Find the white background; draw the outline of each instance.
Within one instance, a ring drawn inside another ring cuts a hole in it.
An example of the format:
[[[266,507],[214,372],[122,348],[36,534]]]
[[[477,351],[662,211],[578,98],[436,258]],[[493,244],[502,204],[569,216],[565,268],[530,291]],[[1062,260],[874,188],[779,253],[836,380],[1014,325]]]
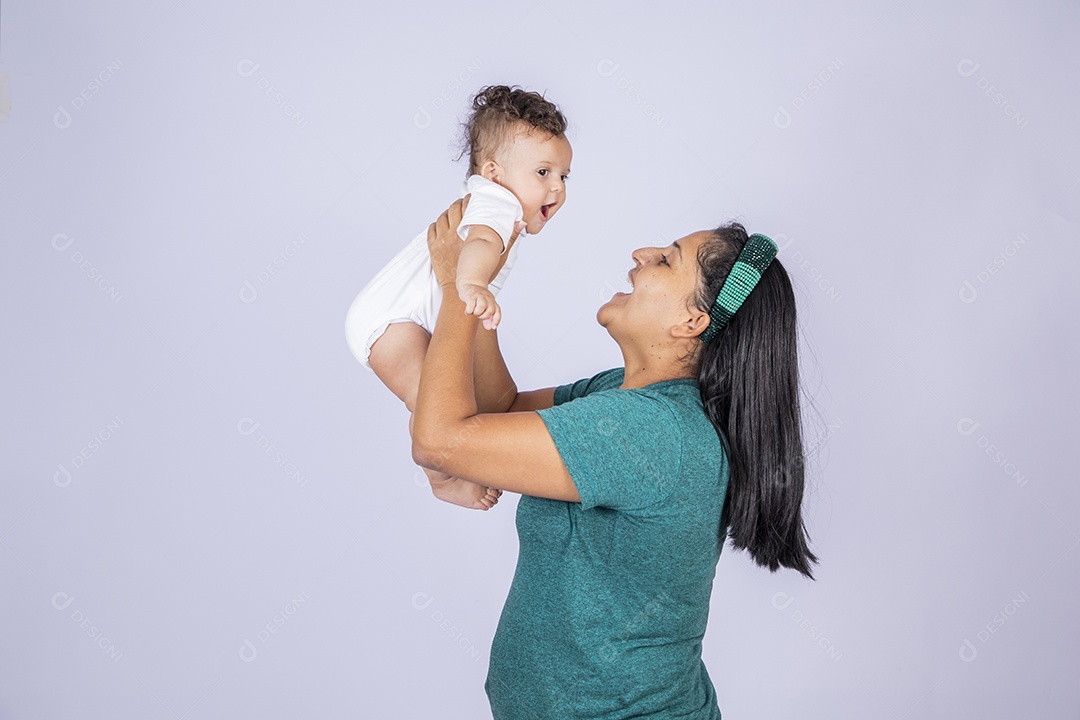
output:
[[[454,199],[464,173],[453,143],[470,94],[489,82],[543,91],[567,113],[575,154],[567,204],[543,235],[527,238],[501,299],[501,349],[521,390],[567,383],[622,363],[617,346],[595,322],[596,308],[624,285],[631,253],[734,218],[779,240],[799,297],[808,445],[814,448],[806,517],[821,562],[816,583],[759,568],[728,546],[719,562],[704,655],[725,718],[1078,718],[1080,521],[1075,467],[1080,170],[1077,4],[887,2],[714,4],[272,3],[178,0],[158,3],[3,3],[0,58],[11,105],[0,130],[3,460],[0,517],[0,718],[488,718],[483,686],[491,640],[516,561],[513,495],[486,514],[435,502],[410,455],[406,408],[348,353],[342,328],[349,302],[379,268]]]

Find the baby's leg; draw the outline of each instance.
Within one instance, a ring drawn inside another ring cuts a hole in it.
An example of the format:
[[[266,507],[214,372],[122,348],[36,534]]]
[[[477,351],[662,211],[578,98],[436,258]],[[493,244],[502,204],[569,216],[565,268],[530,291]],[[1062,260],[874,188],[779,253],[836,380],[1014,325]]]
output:
[[[430,341],[430,336],[424,328],[414,322],[396,322],[388,325],[371,347],[368,359],[372,369],[382,382],[400,399],[404,402],[409,412],[414,412],[420,377],[426,352]]]
[[[424,328],[412,322],[399,322],[388,325],[384,332],[372,345],[369,357],[371,368],[383,383],[404,403],[411,414],[415,411],[420,377],[430,337]],[[422,468],[428,477],[434,495],[441,500],[472,509],[488,509],[496,503],[501,492],[428,468]],[[412,416],[410,415],[410,437],[412,432]]]

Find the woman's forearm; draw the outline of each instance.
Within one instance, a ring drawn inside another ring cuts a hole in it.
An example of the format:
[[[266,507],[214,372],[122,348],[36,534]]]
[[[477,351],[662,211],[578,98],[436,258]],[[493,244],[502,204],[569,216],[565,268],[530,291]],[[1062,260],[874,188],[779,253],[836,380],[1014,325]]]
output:
[[[420,458],[424,448],[440,446],[445,438],[453,437],[467,420],[478,413],[471,370],[478,322],[476,317],[464,313],[465,304],[458,297],[452,285],[443,285],[443,295],[433,334],[430,339],[422,368],[415,409],[411,421],[414,460],[425,467],[439,467],[429,465]]]
[[[484,260],[495,260],[479,280],[488,285],[492,273],[501,267],[499,255],[493,244],[481,241],[486,230],[497,238],[497,234],[487,226],[477,225],[470,227],[469,238],[475,241],[461,243],[457,231],[465,205],[464,201],[457,201],[429,227],[428,242],[432,252],[432,263],[444,293],[444,301],[439,310],[439,319],[448,309],[453,318],[450,322],[456,326],[464,313],[464,304],[460,301],[456,286],[457,279],[469,273],[470,257],[486,266]],[[473,362],[472,380],[476,414],[506,412],[516,399],[517,389],[503,361],[495,331],[484,328],[482,323],[476,322],[472,326]],[[487,258],[484,249],[494,250],[494,254]],[[511,246],[517,237],[516,233],[509,238]],[[453,295],[453,299],[445,297],[448,292]]]
[[[498,345],[497,330],[488,330],[478,323],[474,354],[474,385],[478,413],[506,413],[517,396],[517,388],[507,368]]]

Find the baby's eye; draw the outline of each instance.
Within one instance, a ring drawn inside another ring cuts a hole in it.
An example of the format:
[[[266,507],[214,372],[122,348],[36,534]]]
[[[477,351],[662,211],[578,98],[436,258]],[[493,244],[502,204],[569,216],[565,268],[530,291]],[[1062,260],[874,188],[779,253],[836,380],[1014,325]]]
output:
[[[546,169],[541,169],[537,171],[542,177],[546,176],[549,171]]]
[[[568,177],[568,175],[563,175],[562,174],[561,179],[564,183],[567,181]]]

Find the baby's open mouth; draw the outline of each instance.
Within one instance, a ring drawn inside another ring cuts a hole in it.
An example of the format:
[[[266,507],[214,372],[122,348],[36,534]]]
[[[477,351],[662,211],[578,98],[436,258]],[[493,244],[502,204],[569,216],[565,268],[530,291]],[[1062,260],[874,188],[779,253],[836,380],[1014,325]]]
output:
[[[546,221],[550,218],[551,212],[555,205],[555,203],[549,203],[551,204],[544,205],[540,208],[540,212],[544,220]]]

